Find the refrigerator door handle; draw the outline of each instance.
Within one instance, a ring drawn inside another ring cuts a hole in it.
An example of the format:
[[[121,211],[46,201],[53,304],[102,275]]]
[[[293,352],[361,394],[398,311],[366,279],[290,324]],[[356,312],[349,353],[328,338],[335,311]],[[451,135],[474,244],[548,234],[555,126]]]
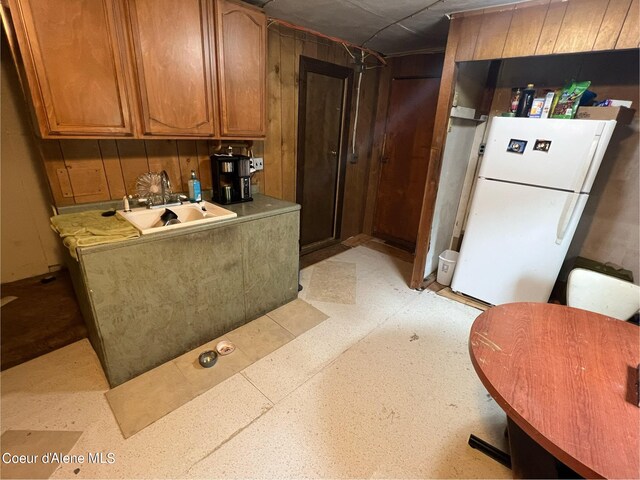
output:
[[[569,226],[578,220],[574,219],[577,215],[579,195],[577,194],[568,194],[571,196],[568,198],[560,217],[557,229],[557,237],[555,243],[560,245],[564,239]]]
[[[601,136],[597,136],[593,138],[586,162],[584,163],[584,167],[578,179],[576,187],[576,192],[584,192],[588,181],[592,182],[598,169],[599,169],[600,163],[595,161],[596,154]]]

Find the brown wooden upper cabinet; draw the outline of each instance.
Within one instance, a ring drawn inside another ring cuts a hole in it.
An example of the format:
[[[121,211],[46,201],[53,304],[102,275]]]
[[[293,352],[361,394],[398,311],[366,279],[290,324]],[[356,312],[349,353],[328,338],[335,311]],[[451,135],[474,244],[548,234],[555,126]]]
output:
[[[133,136],[134,130],[130,106],[130,97],[125,75],[125,59],[123,55],[123,37],[116,4],[110,0],[10,0],[11,14],[24,65],[24,69],[40,133],[43,137],[60,136]]]
[[[215,57],[211,55],[213,43],[213,3],[206,0],[180,0],[179,5],[173,0],[129,0],[126,4],[127,18],[130,24],[135,63],[136,79],[140,101],[142,132],[146,135],[197,135],[212,136],[216,134],[217,118],[214,105]]]
[[[218,0],[216,18],[219,76],[221,123],[221,132],[223,136],[264,136],[266,128],[266,52],[266,16],[260,11],[225,0]]]
[[[258,9],[224,0],[182,0],[178,3],[168,0],[9,0],[10,11],[41,136],[45,138],[79,137],[108,138],[120,137],[139,138],[231,137],[256,138],[264,136],[266,111],[266,16]]]

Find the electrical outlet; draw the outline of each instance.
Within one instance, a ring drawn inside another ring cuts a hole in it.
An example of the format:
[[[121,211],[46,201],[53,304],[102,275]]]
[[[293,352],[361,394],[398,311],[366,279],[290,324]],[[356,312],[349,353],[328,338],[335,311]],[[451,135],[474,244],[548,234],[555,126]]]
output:
[[[261,157],[254,157],[253,159],[252,157],[253,166],[256,171],[259,171],[264,169],[264,159]]]

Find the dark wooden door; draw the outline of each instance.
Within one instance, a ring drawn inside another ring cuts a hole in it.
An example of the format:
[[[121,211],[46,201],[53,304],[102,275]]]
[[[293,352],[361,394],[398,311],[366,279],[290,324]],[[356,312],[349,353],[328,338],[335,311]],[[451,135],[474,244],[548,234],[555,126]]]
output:
[[[412,78],[408,79],[392,79],[386,129],[377,194],[374,222],[374,235],[394,243],[412,252],[415,250],[415,246],[426,178],[440,79],[436,78]]]
[[[351,69],[301,56],[301,79],[299,105],[299,142],[297,176],[297,202],[302,205],[300,241],[303,252],[322,247],[339,241],[340,235],[341,212],[345,172],[346,142],[344,132],[348,123],[352,74]]]

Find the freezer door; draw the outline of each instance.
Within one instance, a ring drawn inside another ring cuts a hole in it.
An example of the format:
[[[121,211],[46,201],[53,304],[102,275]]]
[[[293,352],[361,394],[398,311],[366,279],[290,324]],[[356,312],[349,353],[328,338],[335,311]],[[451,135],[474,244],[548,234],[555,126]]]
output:
[[[587,195],[495,181],[479,179],[476,188],[452,283],[453,290],[495,305],[513,302],[547,302],[588,197]]]
[[[615,125],[615,121],[516,118],[494,117],[488,135],[485,152],[479,172],[480,177],[578,192],[589,191]]]

